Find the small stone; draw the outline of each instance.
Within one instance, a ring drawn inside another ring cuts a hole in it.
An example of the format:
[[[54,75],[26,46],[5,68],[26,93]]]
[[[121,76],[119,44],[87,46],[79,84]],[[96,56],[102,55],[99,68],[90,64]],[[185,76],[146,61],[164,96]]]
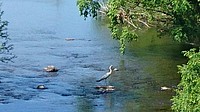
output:
[[[57,72],[58,70],[55,66],[51,65],[48,66],[43,69],[47,72]]]
[[[43,85],[39,85],[38,84],[37,89],[48,89]]]
[[[115,89],[115,87],[113,86],[95,86],[97,87],[94,87],[100,91],[107,92],[116,90]]]
[[[171,88],[164,86],[162,87],[161,88],[162,91],[168,90],[171,90]]]

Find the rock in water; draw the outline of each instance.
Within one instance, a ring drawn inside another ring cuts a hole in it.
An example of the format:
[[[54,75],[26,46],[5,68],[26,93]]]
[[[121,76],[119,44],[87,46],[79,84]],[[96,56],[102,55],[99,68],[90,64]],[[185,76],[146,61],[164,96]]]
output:
[[[74,38],[67,38],[64,40],[68,41],[72,41],[76,39]]]
[[[107,92],[111,92],[115,90],[115,87],[113,86],[96,86],[95,89],[98,89],[99,92],[104,92],[102,93]]]
[[[57,72],[58,70],[55,66],[51,65],[48,66],[43,69],[47,72]]]
[[[38,84],[37,89],[46,89],[48,88],[43,85],[39,85]]]
[[[168,90],[171,90],[171,88],[164,86],[162,87],[161,88],[162,91]]]

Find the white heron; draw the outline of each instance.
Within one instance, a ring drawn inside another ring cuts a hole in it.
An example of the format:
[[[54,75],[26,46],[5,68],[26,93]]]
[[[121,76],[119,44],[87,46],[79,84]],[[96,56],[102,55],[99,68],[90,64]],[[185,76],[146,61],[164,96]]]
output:
[[[108,72],[104,75],[98,80],[95,81],[97,82],[101,82],[99,81],[105,80],[110,76],[112,76],[110,75],[114,72],[112,71],[117,71],[116,67],[115,69],[113,69],[113,65],[110,65],[109,68],[109,72]]]

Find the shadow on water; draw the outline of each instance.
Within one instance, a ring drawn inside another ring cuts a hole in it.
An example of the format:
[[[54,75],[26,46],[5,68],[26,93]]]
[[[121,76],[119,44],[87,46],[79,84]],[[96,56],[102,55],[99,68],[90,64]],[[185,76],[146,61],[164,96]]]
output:
[[[137,111],[141,112],[152,111],[170,111],[170,99],[174,93],[171,91],[160,91],[160,86],[175,86],[179,80],[176,65],[185,62],[185,60],[180,53],[182,49],[181,45],[174,42],[167,38],[158,39],[155,35],[157,34],[152,30],[146,31],[137,42],[130,43],[124,56],[120,55],[118,43],[110,37],[109,30],[100,21],[94,21],[89,19],[85,21],[79,15],[76,5],[76,1],[64,0],[3,0],[3,9],[5,12],[5,18],[10,22],[9,27],[9,32],[11,40],[15,47],[14,52],[18,57],[14,63],[5,64],[0,63],[0,110],[8,112],[15,112],[16,109],[21,112],[42,112],[46,111],[51,112],[75,112],[73,111],[84,112],[96,111],[100,112],[104,111],[127,112]],[[108,67],[112,64],[119,69],[108,79],[109,84],[116,87],[115,91],[107,93],[101,93],[94,87],[101,85],[105,85],[104,81],[97,83],[96,80],[108,71]],[[43,68],[49,65],[53,65],[60,69],[57,73],[47,73],[43,71]],[[39,85],[45,85],[48,89],[41,90],[35,88]],[[73,40],[67,42],[66,38],[73,38]]]

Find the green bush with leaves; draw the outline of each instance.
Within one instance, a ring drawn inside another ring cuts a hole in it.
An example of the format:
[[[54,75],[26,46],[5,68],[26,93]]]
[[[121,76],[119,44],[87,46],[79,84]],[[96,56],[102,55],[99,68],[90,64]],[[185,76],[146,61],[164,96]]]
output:
[[[4,12],[0,10],[0,61],[3,62],[7,62],[12,61],[12,59],[16,57],[13,53],[9,52],[13,49],[13,45],[12,44],[8,44],[8,41],[11,39],[9,38],[8,37],[7,29],[8,21],[4,21],[2,20],[2,16]]]
[[[176,40],[180,42],[185,42],[193,44],[199,45],[200,41],[200,0],[78,0],[77,5],[79,6],[80,14],[85,17],[91,16],[95,19],[98,15],[103,15],[109,19],[109,26],[113,38],[119,40],[121,47],[120,49],[122,53],[124,53],[126,41],[127,42],[130,40],[136,40],[138,37],[136,31],[146,28],[155,27],[157,28],[160,34],[169,34]]]
[[[189,58],[189,62],[188,60],[187,64],[183,64],[182,66],[178,66],[179,72],[181,75],[181,80],[176,91],[176,96],[174,96],[172,100],[173,102],[172,109],[177,112],[200,112],[200,49],[199,52],[195,52],[195,49],[191,49],[190,51],[184,51],[184,55]]]

